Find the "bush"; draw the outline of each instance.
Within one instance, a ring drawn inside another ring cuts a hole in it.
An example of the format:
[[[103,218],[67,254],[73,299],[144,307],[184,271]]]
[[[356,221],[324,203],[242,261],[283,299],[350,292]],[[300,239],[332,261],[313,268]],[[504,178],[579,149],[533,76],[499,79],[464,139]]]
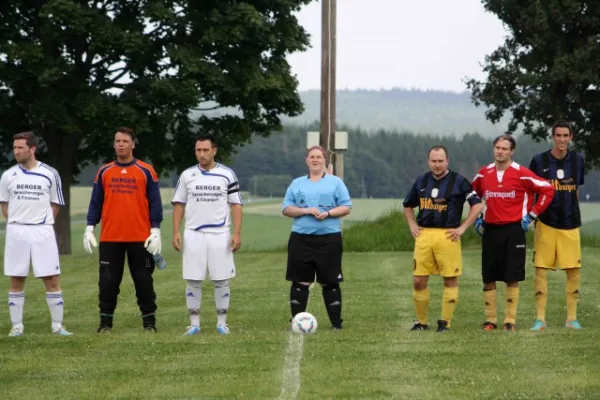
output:
[[[393,210],[372,221],[356,222],[352,223],[350,227],[344,230],[344,251],[353,252],[407,251],[412,252],[414,245],[414,239],[411,234],[406,220],[401,210]],[[463,248],[469,247],[480,248],[481,244],[481,239],[475,232],[472,225],[465,233],[461,239]],[[581,233],[581,243],[583,247],[600,247],[600,236]],[[529,230],[527,239],[528,247],[532,249],[533,241],[533,230]]]
[[[411,234],[406,220],[401,210],[392,210],[372,221],[356,222],[351,225],[348,229],[344,230],[344,251],[355,252],[403,251],[413,251],[414,243],[414,239]],[[480,245],[480,239],[471,227],[462,238],[462,246]]]

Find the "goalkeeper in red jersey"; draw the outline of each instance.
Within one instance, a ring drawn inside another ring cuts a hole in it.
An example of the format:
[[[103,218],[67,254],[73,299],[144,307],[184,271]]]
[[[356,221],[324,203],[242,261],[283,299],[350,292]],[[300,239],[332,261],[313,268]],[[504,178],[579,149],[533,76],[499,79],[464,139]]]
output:
[[[159,254],[162,248],[160,227],[163,217],[162,205],[158,177],[152,166],[134,158],[135,136],[133,129],[122,127],[115,132],[114,147],[117,156],[116,160],[101,167],[95,178],[87,216],[87,224],[83,241],[84,247],[90,254],[97,244],[94,234],[95,224],[102,223],[99,250],[99,297],[100,319],[99,333],[110,332],[113,326],[113,318],[124,270],[125,256],[127,256],[130,271],[135,287],[138,305],[142,314],[143,328],[147,331],[156,332],[156,297],[152,275],[155,268],[153,256]]]
[[[479,218],[475,224],[477,232],[483,236],[482,245],[482,276],[483,280],[485,321],[482,330],[493,330],[497,328],[496,304],[497,304],[496,281],[503,281],[507,284],[504,330],[512,331],[516,330],[516,318],[519,295],[519,282],[525,280],[526,238],[525,233],[530,225],[550,204],[554,195],[554,189],[550,183],[512,160],[516,145],[515,139],[510,135],[502,135],[494,140],[494,162],[480,169],[473,181],[473,188],[486,204],[483,218]],[[538,195],[536,204],[531,209],[531,198],[532,192]]]

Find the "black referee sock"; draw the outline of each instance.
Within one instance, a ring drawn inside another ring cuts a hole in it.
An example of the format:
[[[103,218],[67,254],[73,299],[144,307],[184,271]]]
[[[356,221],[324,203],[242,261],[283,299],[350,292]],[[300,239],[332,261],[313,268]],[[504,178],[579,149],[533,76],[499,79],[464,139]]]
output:
[[[290,294],[290,303],[292,318],[297,314],[306,311],[309,295],[309,286],[303,285],[297,282],[293,282],[291,287]]]
[[[336,284],[323,284],[323,296],[325,304],[326,309],[330,320],[333,327],[337,328],[341,327],[342,320],[341,319],[342,303],[342,299],[341,290],[339,284],[335,283]]]

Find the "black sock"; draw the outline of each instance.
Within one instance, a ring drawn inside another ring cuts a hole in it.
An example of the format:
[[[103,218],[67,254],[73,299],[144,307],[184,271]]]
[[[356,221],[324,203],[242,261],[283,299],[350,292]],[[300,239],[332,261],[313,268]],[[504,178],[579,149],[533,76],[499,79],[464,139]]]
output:
[[[143,323],[143,327],[151,326],[155,326],[156,325],[156,321],[155,314],[153,313],[150,314],[142,315]]]
[[[306,311],[309,295],[309,286],[303,285],[293,281],[290,292],[290,302],[292,318],[297,314]]]
[[[325,284],[322,286],[323,290],[323,296],[326,308],[328,315],[333,327],[337,328],[341,327],[342,321],[341,317],[342,305],[342,299],[341,290],[339,284],[335,283],[336,284]]]
[[[110,314],[100,313],[100,325],[102,326],[111,327],[112,329],[113,323],[113,314]]]

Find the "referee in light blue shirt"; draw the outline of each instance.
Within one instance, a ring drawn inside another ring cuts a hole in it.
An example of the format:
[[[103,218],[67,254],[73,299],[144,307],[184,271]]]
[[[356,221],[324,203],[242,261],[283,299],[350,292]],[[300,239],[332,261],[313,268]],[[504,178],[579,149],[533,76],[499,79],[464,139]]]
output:
[[[326,152],[319,145],[308,149],[306,160],[308,174],[293,180],[287,190],[282,206],[282,213],[286,216],[294,219],[292,230],[288,244],[288,255],[286,279],[292,282],[290,294],[290,302],[292,318],[297,314],[306,311],[309,294],[309,286],[316,279],[322,286],[325,305],[333,329],[338,330],[342,329],[342,321],[341,317],[342,303],[341,291],[339,283],[343,281],[342,268],[342,254],[343,250],[340,218],[349,214],[352,204],[348,190],[341,178],[326,173]]]

